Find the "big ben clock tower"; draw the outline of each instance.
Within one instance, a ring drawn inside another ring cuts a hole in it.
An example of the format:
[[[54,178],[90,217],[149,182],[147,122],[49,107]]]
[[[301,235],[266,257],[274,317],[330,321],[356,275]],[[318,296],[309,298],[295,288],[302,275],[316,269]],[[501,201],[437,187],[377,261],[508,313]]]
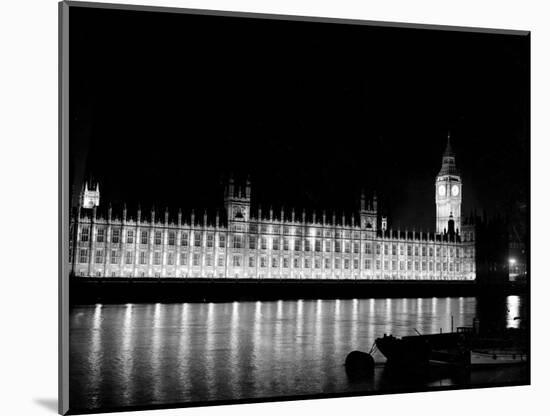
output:
[[[442,233],[447,229],[449,220],[452,214],[457,232],[461,225],[462,182],[455,161],[455,155],[451,147],[449,134],[445,151],[442,158],[442,164],[441,169],[436,178],[435,185],[436,219],[436,233]]]

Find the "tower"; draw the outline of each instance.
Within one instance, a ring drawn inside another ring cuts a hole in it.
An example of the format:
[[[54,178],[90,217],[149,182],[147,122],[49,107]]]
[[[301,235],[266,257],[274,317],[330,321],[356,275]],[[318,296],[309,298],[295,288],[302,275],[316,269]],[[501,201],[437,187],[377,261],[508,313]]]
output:
[[[376,231],[377,225],[377,198],[375,194],[373,198],[372,203],[367,203],[363,190],[361,194],[360,207],[360,216],[361,228],[365,229],[368,231]]]
[[[91,182],[88,188],[88,181],[86,181],[80,195],[80,204],[81,208],[87,209],[91,209],[95,207],[99,206],[100,198],[99,185],[97,182],[93,188]]]
[[[447,138],[447,145],[442,158],[442,165],[435,181],[436,222],[436,233],[442,233],[446,230],[451,214],[455,225],[455,231],[459,231],[461,223],[462,181],[458,169],[456,168],[455,155],[451,147],[450,140],[450,132]]]
[[[239,190],[235,185],[233,178],[231,176],[226,187],[224,197],[224,203],[227,214],[228,221],[243,221],[245,222],[249,220],[250,210],[250,200],[251,188],[250,181],[247,177],[245,187]]]

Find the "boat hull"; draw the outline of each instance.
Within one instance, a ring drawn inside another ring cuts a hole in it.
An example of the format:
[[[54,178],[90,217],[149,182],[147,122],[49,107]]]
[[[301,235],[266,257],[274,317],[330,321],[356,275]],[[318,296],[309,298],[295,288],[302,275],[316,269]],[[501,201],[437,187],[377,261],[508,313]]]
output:
[[[507,351],[497,350],[470,350],[470,366],[491,366],[508,365],[527,364],[527,354],[523,351],[513,351],[505,350]]]

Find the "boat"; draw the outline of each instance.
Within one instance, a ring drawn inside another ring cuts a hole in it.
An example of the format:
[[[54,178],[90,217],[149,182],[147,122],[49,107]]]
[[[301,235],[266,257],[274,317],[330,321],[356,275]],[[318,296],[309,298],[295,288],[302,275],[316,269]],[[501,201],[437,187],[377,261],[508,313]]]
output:
[[[475,327],[459,327],[456,332],[422,335],[404,336],[400,338],[388,334],[376,339],[375,344],[378,349],[387,359],[387,364],[397,367],[415,367],[429,365],[437,365],[467,367],[476,367],[492,365],[500,365],[523,364],[527,363],[527,350],[525,342],[526,337],[524,332],[513,330],[505,331],[497,336],[483,336],[476,331]]]
[[[471,349],[469,357],[469,365],[474,367],[479,366],[515,365],[520,364],[527,364],[527,354],[525,350],[517,349],[497,349],[475,350]]]
[[[453,332],[451,333],[444,333],[409,336],[405,336],[400,338],[384,334],[384,336],[375,340],[375,344],[378,349],[387,359],[387,363],[396,366],[402,366],[409,367],[427,365],[432,357],[432,351],[440,351],[449,350],[464,342],[464,334],[460,332]]]

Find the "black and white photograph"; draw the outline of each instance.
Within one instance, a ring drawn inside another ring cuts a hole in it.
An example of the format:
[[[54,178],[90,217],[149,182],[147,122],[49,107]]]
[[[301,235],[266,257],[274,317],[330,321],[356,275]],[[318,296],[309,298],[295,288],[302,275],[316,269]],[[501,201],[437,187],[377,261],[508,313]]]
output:
[[[66,2],[60,5],[65,42],[61,52],[66,69],[66,156],[61,279],[66,294],[67,353],[65,406],[70,414],[420,392],[525,385],[531,384],[530,223],[530,32],[257,14],[120,6]]]

